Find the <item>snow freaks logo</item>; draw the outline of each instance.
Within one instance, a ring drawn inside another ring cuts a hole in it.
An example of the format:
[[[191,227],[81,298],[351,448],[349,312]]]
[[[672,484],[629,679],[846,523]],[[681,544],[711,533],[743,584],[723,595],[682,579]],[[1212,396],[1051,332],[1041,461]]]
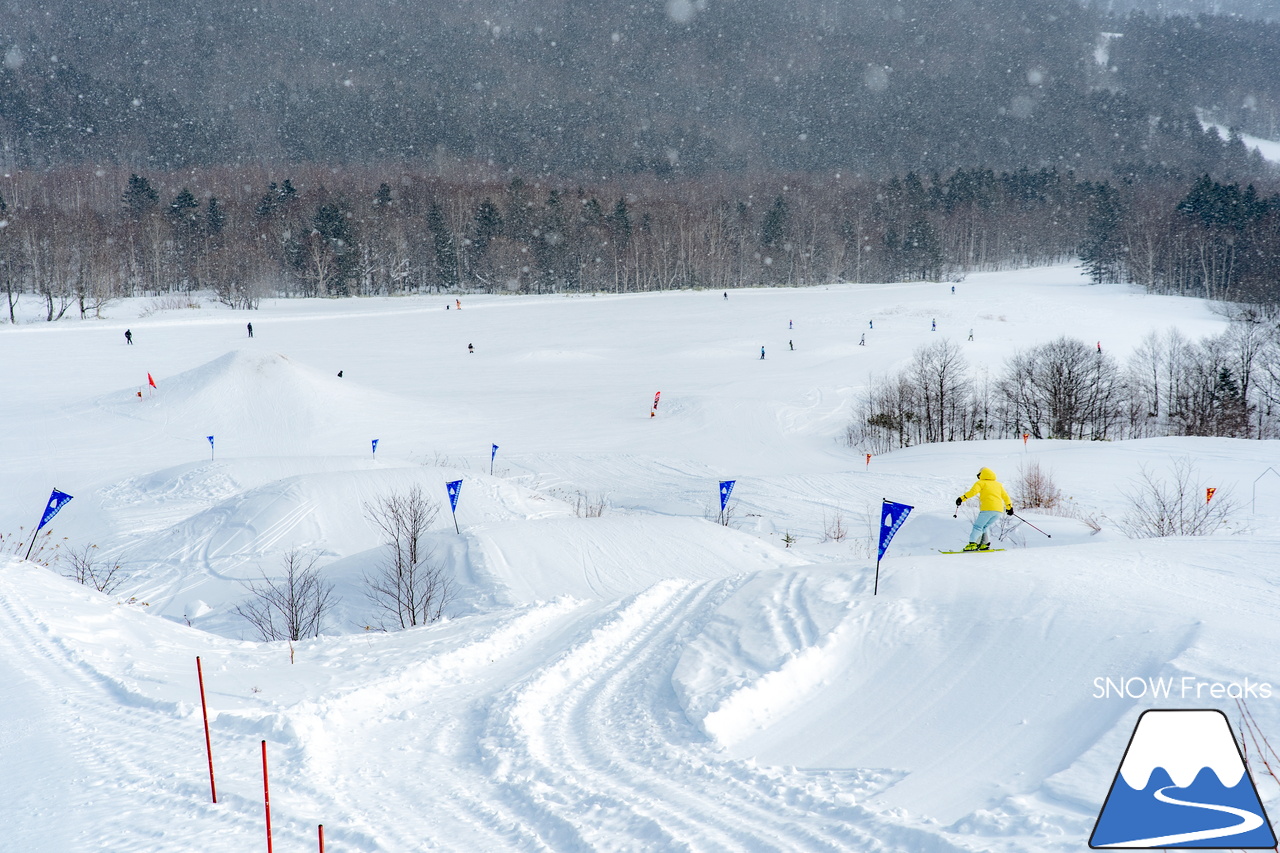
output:
[[[1246,678],[1243,682],[1211,682],[1201,681],[1191,676],[1171,677],[1134,677],[1127,678],[1100,677],[1093,679],[1093,699],[1120,698],[1127,699],[1154,698],[1192,700],[1232,698],[1241,699],[1257,698],[1268,699],[1273,695],[1273,686],[1265,682],[1253,682]]]
[[[1277,842],[1226,717],[1218,710],[1147,710],[1138,720],[1088,844],[1093,849],[1215,848],[1273,849]]]

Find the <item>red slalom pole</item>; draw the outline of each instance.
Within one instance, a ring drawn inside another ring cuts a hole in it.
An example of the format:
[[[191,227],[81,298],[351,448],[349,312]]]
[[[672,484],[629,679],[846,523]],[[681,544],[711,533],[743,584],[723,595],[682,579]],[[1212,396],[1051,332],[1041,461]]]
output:
[[[268,778],[267,751],[267,743],[264,739],[261,743],[263,771],[264,799],[266,827],[267,847],[267,853],[272,853],[272,841]]]
[[[217,802],[210,734],[204,685],[203,680],[201,658],[196,656],[199,685],[204,723],[204,728],[210,780],[212,801],[215,805]]]
[[[323,824],[318,825],[319,849],[319,853],[324,853],[324,831]]]

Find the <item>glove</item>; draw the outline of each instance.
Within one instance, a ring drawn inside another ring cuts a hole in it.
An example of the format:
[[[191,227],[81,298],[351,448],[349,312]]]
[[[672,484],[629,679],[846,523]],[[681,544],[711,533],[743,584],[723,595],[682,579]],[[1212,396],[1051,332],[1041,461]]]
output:
[[[962,505],[963,501],[963,499],[958,497],[955,502],[956,506],[958,507]]]
[[[1012,507],[1011,507],[1007,509],[1006,510],[1006,515],[1010,516],[1014,515],[1014,511]]]

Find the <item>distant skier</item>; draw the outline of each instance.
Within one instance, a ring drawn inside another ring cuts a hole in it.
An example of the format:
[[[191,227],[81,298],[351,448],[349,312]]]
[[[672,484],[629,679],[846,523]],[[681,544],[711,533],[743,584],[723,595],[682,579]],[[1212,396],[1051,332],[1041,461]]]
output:
[[[953,284],[951,287],[951,292],[954,296],[955,292],[955,287]]]
[[[936,319],[931,321],[931,331],[936,332]]]
[[[728,295],[726,290],[723,294],[724,299],[726,300],[728,299]]]
[[[253,327],[251,322],[247,324],[248,337],[251,338],[253,337]]]
[[[1099,340],[1097,343],[1097,352],[1101,355],[1102,351],[1101,345]]]
[[[874,329],[873,320],[869,320],[869,329]]]
[[[124,334],[126,341],[127,345],[132,345],[133,341],[132,342],[132,337],[131,330],[127,329]]]
[[[974,338],[974,333],[972,327],[969,331],[968,340],[973,342]]]
[[[455,304],[457,309],[460,310],[461,308],[460,299],[455,299]]]
[[[862,333],[861,338],[859,342],[859,346],[865,346],[865,333]]]
[[[337,375],[339,379],[340,378],[343,378],[343,372],[344,371],[340,370]]]
[[[794,351],[794,344],[792,340],[789,340],[789,344],[791,352],[792,351]]]
[[[979,499],[979,513],[972,529],[969,543],[964,546],[963,551],[990,550],[989,528],[998,518],[1002,509],[1006,515],[1013,515],[1012,503],[1003,485],[997,480],[994,471],[984,466],[977,474],[977,480],[967,492],[956,500],[957,507],[976,495]]]
[[[473,344],[469,343],[467,348],[470,355],[474,353],[474,349]]]
[[[789,330],[793,329],[793,321],[789,320]]]
[[[763,345],[761,348],[761,352],[760,359],[763,360],[765,359],[765,348]]]

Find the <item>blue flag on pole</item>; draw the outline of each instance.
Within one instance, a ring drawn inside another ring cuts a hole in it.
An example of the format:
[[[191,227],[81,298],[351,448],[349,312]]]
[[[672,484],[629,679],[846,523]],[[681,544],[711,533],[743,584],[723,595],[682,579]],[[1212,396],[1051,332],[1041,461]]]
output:
[[[46,525],[73,496],[62,492],[56,489],[52,490],[50,498],[37,528],[37,532]]]
[[[736,480],[720,481],[720,489],[721,511],[725,510]]]
[[[375,438],[372,442],[372,453],[376,456],[376,450],[379,440]]]
[[[212,448],[214,447],[215,439],[214,435],[210,435],[206,437]]]
[[[451,512],[456,513],[456,507],[460,490],[463,481],[460,479],[455,481],[447,482],[446,486],[451,505]]]
[[[885,500],[882,504],[882,517],[880,530],[878,560],[883,557],[892,539],[907,517],[913,506],[892,502]]]
[[[491,453],[491,463],[493,462],[496,456],[496,453],[499,448],[499,446],[493,443]]]

